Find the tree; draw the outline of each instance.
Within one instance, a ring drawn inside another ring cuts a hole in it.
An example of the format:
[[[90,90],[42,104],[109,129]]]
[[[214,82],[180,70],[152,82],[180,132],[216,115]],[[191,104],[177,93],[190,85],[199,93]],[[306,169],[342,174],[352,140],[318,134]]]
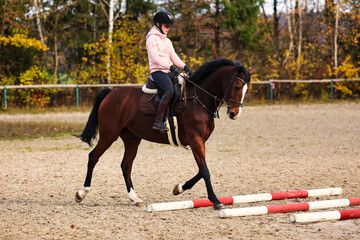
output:
[[[101,37],[102,33],[106,32],[108,27],[106,18],[102,12],[101,7],[99,1],[78,0],[69,6],[69,10],[66,19],[64,19],[66,26],[66,36],[62,39],[63,45],[65,45],[68,50],[64,52],[65,57],[66,61],[65,60],[67,70],[71,69],[77,64],[81,63],[84,56],[84,43],[92,43],[97,41]]]
[[[338,41],[337,43],[338,36],[339,14],[340,0],[337,0],[335,10],[335,21],[334,38],[334,66],[336,79],[338,76],[337,70],[338,66]]]
[[[3,84],[19,84],[19,76],[33,66],[39,63],[41,54],[48,48],[31,36],[31,27],[29,19],[25,16],[28,10],[28,1],[12,0],[14,1],[2,0],[0,3],[0,79]]]
[[[153,9],[155,5],[150,1],[148,0],[126,0],[126,6],[125,15],[128,16],[133,20],[138,20],[141,15],[145,15],[146,14],[151,10]]]
[[[298,16],[299,14],[298,23],[298,33],[299,31],[298,40],[298,46],[297,63],[297,76],[300,76],[301,60],[302,47],[302,43],[303,39],[302,40],[303,32],[303,23],[302,25],[303,19],[303,7],[301,3],[300,2],[300,6],[298,8]],[[307,0],[305,0],[305,7],[307,3]],[[297,2],[298,4],[298,1]]]
[[[38,4],[38,0],[33,0],[33,2],[35,10],[36,21],[37,27],[39,34],[40,39],[42,44],[45,45],[45,42],[42,31],[42,25],[40,19],[40,12]]]
[[[179,1],[170,2],[163,7],[175,16],[175,27],[170,30],[169,35],[170,39],[172,40],[176,50],[181,52],[188,56],[201,55],[208,55],[213,53],[213,44],[210,35],[213,36],[210,32],[209,26],[207,24],[210,20],[210,4],[209,0],[190,1],[182,0],[177,0]]]
[[[108,15],[104,9],[104,13],[107,14],[108,22],[109,25],[108,30],[108,41],[107,60],[106,64],[107,74],[107,81],[110,85],[111,81],[111,52],[113,36],[113,28],[115,20],[116,20],[121,12],[120,13],[119,1],[117,0],[109,0],[109,2],[107,2],[104,0],[103,1],[109,6]],[[114,11],[116,15],[114,17]]]
[[[351,56],[351,60],[356,66],[360,66],[360,2],[356,0],[347,0],[349,1],[344,1],[342,5],[346,13],[341,14],[341,18],[339,15],[339,30],[342,29],[339,33],[338,39],[339,45],[343,48],[343,52],[347,55]]]
[[[279,50],[279,22],[280,16],[278,15],[277,6],[278,0],[274,0],[273,7],[273,19],[274,23],[273,25],[274,39],[276,50]]]
[[[255,49],[258,42],[262,37],[261,33],[257,31],[257,26],[253,23],[256,23],[259,16],[259,10],[261,3],[262,5],[263,0],[239,0],[235,1],[232,0],[223,2],[224,6],[223,12],[225,25],[223,26],[227,27],[231,34],[233,40],[232,43],[233,43],[232,47],[235,49]]]
[[[292,53],[294,44],[294,39],[292,27],[292,21],[291,14],[292,16],[292,11],[291,7],[289,8],[288,0],[285,0],[286,10],[287,22],[289,37],[289,48],[286,54],[286,56],[283,62],[283,64],[284,66],[287,62],[289,58]],[[290,1],[291,3],[291,0]]]
[[[24,72],[37,63],[37,56],[39,56],[43,53],[41,52],[49,49],[40,42],[40,41],[33,38],[28,38],[28,32],[19,30],[13,30],[13,35],[5,37],[0,35],[0,76],[4,77],[6,76],[10,77],[12,76],[17,77],[23,72]],[[18,84],[17,79],[11,84]]]
[[[83,59],[83,64],[79,65],[75,76],[81,83],[105,82],[107,78],[107,67],[106,65],[108,53],[108,49],[110,49],[111,63],[111,78],[113,83],[131,83],[144,82],[149,73],[149,69],[147,63],[147,55],[144,34],[145,25],[141,19],[139,22],[124,18],[116,23],[114,27],[114,37],[111,48],[108,47],[108,39],[105,32],[98,42],[90,44],[85,44],[86,55]]]
[[[26,7],[27,1],[15,0],[0,0],[0,35],[5,36],[10,35],[14,29],[23,29],[27,30],[28,28],[28,22],[27,24],[28,19],[26,17],[27,8]]]

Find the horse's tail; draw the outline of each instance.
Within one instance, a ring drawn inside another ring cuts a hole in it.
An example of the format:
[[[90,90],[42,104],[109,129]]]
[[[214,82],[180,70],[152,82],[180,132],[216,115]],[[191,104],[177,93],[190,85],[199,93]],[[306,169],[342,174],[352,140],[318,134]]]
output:
[[[96,97],[94,101],[94,105],[82,134],[77,136],[78,137],[84,142],[88,143],[91,147],[92,145],[92,140],[95,139],[97,133],[98,125],[98,110],[101,103],[106,96],[112,91],[110,88],[106,88],[101,91]]]

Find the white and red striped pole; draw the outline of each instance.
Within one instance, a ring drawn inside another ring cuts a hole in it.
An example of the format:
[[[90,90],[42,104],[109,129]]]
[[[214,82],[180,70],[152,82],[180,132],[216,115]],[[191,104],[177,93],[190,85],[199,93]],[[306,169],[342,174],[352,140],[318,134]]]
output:
[[[360,218],[360,209],[350,209],[348,210],[333,211],[321,212],[310,213],[296,214],[290,215],[290,221],[294,223],[310,223],[323,221],[334,220],[340,220],[347,219]]]
[[[360,205],[360,198],[351,198],[349,199],[345,199],[329,200],[313,202],[296,203],[280,205],[274,205],[255,207],[238,208],[230,209],[226,209],[220,210],[219,215],[222,218],[226,218],[243,216],[256,215],[261,215],[271,213],[280,213],[300,211],[304,211],[318,209],[324,209],[329,208],[342,207],[355,206]]]
[[[219,201],[226,205],[255,202],[266,201],[287,199],[296,198],[301,198],[312,197],[325,196],[338,195],[343,193],[342,188],[329,188],[325,189],[319,189],[299,191],[282,192],[247,195],[219,198]],[[177,210],[213,206],[213,203],[208,199],[202,199],[196,200],[173,202],[157,203],[148,205],[147,208],[148,212],[161,211]]]

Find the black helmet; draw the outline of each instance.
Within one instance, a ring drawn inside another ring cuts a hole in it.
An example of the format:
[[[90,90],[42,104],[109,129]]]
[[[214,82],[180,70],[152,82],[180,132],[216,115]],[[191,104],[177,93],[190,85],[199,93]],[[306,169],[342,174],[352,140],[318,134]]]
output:
[[[173,15],[167,11],[166,10],[162,10],[158,12],[154,15],[153,21],[156,26],[156,23],[164,24],[172,26],[174,25]]]

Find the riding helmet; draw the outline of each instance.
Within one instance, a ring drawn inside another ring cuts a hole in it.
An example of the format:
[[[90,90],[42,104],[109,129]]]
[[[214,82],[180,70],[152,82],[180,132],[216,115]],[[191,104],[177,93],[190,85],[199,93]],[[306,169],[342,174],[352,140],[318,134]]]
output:
[[[174,25],[173,15],[167,11],[166,10],[162,10],[158,12],[154,15],[153,21],[155,25],[157,23],[164,24],[172,26]]]

